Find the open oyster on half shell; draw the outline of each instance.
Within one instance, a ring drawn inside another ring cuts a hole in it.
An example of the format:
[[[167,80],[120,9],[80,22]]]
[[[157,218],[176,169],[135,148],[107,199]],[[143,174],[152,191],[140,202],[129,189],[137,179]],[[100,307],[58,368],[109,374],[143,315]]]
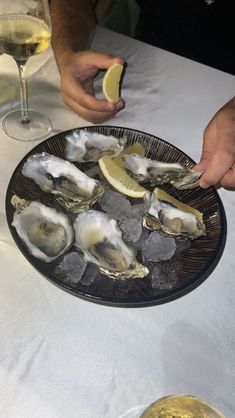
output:
[[[105,190],[99,181],[91,178],[81,171],[73,164],[55,156],[45,153],[41,153],[30,156],[25,163],[22,170],[23,175],[34,180],[42,190],[59,196],[60,203],[72,211],[77,212],[89,207],[89,205],[94,203],[101,195]]]
[[[196,171],[187,167],[186,167],[179,163],[171,163],[158,161],[150,159],[135,153],[132,154],[123,156],[124,162],[125,167],[135,179],[139,182],[149,182],[152,186],[168,183],[172,184],[175,187],[182,190],[197,187],[199,186],[199,179],[203,172]]]
[[[41,260],[48,263],[52,261],[64,253],[71,245],[74,239],[74,234],[73,229],[68,218],[65,214],[59,213],[53,208],[48,207],[37,201],[28,202],[13,195],[12,203],[16,210],[14,214],[12,225],[14,226],[19,236],[25,244],[32,255]]]
[[[94,132],[90,132],[85,130],[78,130],[66,135],[65,137],[67,141],[66,152],[66,158],[71,161],[81,162],[82,163],[90,161],[92,162],[96,162],[104,155],[108,155],[112,157],[118,156],[124,148],[126,144],[127,140],[126,138],[117,138],[113,136],[109,136]]]
[[[189,169],[188,167],[188,173],[186,174],[182,177],[171,182],[172,185],[176,188],[180,190],[185,190],[194,188],[199,187],[199,180],[203,173],[202,171],[197,171],[193,169]]]
[[[206,232],[205,226],[203,220],[203,216],[201,212],[194,208],[177,200],[164,191],[158,188],[155,188],[153,193],[147,192],[144,197],[146,212],[143,225],[152,230],[157,230],[166,235],[171,235],[177,237],[186,237],[191,239],[195,239],[201,236],[204,236]]]
[[[78,215],[74,223],[75,237],[75,244],[82,252],[86,260],[97,265],[102,273],[111,277],[119,279],[136,278],[143,278],[149,273],[148,269],[139,263],[136,259],[134,251],[126,245],[122,239],[122,232],[118,229],[116,220],[111,219],[104,213],[94,210],[89,210]]]

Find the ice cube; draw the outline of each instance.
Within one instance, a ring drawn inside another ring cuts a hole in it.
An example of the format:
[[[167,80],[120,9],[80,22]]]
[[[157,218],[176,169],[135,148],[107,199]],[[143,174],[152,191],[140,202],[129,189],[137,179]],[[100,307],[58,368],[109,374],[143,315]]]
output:
[[[127,217],[126,218],[119,222],[119,227],[122,232],[122,236],[124,241],[128,242],[132,242],[134,243],[138,241],[142,233],[142,224],[140,221],[136,221],[136,219],[135,219]]]
[[[146,262],[150,261],[155,262],[163,261],[164,260],[168,260],[172,258],[175,252],[176,248],[176,246],[174,238],[164,236],[155,231],[151,233],[150,234],[148,238],[145,242],[142,249],[142,253],[143,261]]]
[[[143,220],[143,218],[145,211],[145,207],[144,203],[139,203],[141,204],[136,204],[132,206],[130,212],[130,216],[131,216],[136,219],[141,220]]]
[[[112,190],[108,188],[101,197],[99,203],[103,211],[107,213],[110,217],[116,220],[120,220],[126,217],[128,214],[131,208],[131,204],[127,198],[123,195],[118,192]]]
[[[143,227],[142,228],[142,223],[144,211],[144,205],[142,204],[132,205],[125,217],[119,223],[119,227],[123,234],[123,237],[124,241],[135,243],[138,241],[142,233]]]
[[[150,234],[150,231],[148,229],[144,228],[142,230],[141,236],[139,238],[137,242],[135,242],[135,248],[138,250],[142,250],[143,247],[145,242],[148,238]]]
[[[89,262],[84,273],[81,279],[81,284],[85,285],[86,286],[90,286],[94,281],[96,277],[100,274],[97,266]]]
[[[57,267],[55,272],[61,276],[65,282],[76,284],[76,283],[80,282],[81,279],[85,271],[87,266],[87,262],[85,261],[84,256],[80,253],[75,251],[70,253],[66,254],[61,262]]]

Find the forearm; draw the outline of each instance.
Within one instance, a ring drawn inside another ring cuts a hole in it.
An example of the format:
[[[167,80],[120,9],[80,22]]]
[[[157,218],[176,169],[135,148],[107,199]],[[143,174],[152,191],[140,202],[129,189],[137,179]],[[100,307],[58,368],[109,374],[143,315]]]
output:
[[[51,0],[50,5],[52,25],[52,46],[58,65],[60,66],[65,56],[69,53],[78,51],[88,49],[93,36],[94,35],[96,23],[95,14],[93,10],[91,0]]]

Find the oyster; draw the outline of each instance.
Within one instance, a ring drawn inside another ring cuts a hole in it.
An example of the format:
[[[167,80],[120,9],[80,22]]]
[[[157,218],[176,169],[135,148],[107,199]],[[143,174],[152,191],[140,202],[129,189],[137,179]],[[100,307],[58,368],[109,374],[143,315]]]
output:
[[[137,262],[134,251],[123,242],[121,231],[118,229],[116,221],[108,218],[108,216],[101,212],[93,210],[89,210],[78,215],[74,223],[75,237],[75,245],[83,252],[85,259],[97,265],[102,273],[113,278],[125,279],[129,278],[144,277],[148,274],[148,269]]]
[[[185,168],[181,164],[177,163],[168,163],[156,161],[139,155],[135,153],[134,154],[128,155],[123,156],[125,167],[128,171],[130,171],[135,178],[140,182],[146,182],[148,181],[157,184],[170,183],[174,178],[179,178],[183,175],[185,175]]]
[[[48,263],[55,259],[65,252],[72,243],[74,239],[74,233],[72,227],[68,218],[65,214],[59,213],[53,208],[48,207],[38,201],[27,202],[23,199],[19,199],[14,196],[11,203],[16,207],[16,211],[14,215],[12,224],[15,228],[19,236],[26,245],[32,255],[37,258]]]
[[[147,192],[144,197],[146,211],[146,215],[144,219],[144,225],[149,229],[154,230],[158,230],[166,235],[172,235],[180,237],[187,237],[191,239],[195,239],[201,236],[205,235],[205,228],[202,213],[188,205],[182,203],[157,187],[152,194]]]
[[[171,183],[176,188],[180,190],[192,189],[193,188],[199,187],[199,180],[201,176],[204,173],[201,171],[197,171],[192,169],[188,169],[188,174],[187,174],[183,177],[178,179]]]
[[[112,136],[108,136],[93,132],[83,130],[78,131],[74,131],[70,134],[66,135],[65,137],[67,141],[66,154],[66,158],[71,161],[82,162],[86,162],[91,161],[96,162],[104,155],[108,155],[112,157],[118,156],[124,148],[127,141],[126,138],[116,138]]]
[[[199,186],[199,182],[198,180],[202,173],[188,168],[179,163],[171,163],[158,161],[149,159],[138,154],[135,153],[130,155],[125,155],[123,156],[125,168],[129,171],[137,181],[142,182],[148,182],[153,185],[160,185],[166,183],[170,183],[175,187],[179,189],[188,189],[193,188]]]
[[[60,196],[59,201],[66,207],[75,211],[84,206],[86,207],[95,202],[104,191],[103,187],[100,182],[89,177],[81,171],[73,164],[57,157],[46,153],[31,155],[24,165],[22,171],[23,175],[32,179],[37,183],[42,190]]]

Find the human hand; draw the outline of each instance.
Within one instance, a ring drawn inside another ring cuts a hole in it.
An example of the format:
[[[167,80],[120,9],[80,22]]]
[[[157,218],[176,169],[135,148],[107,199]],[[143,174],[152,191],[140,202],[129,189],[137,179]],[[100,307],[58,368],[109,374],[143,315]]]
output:
[[[117,57],[107,54],[85,50],[87,51],[75,52],[77,53],[71,52],[64,54],[62,59],[60,60],[59,65],[61,76],[61,94],[65,104],[85,119],[93,123],[101,123],[115,116],[118,111],[123,108],[125,103],[122,98],[116,103],[111,103],[104,99],[97,99],[95,95],[93,83],[95,77],[100,70],[107,69],[114,63],[124,64],[125,60],[121,57]]]
[[[208,124],[204,132],[202,153],[200,161],[195,167],[196,170],[201,170],[204,172],[200,180],[200,185],[203,189],[220,183],[223,187],[235,187],[235,96],[219,110]]]

